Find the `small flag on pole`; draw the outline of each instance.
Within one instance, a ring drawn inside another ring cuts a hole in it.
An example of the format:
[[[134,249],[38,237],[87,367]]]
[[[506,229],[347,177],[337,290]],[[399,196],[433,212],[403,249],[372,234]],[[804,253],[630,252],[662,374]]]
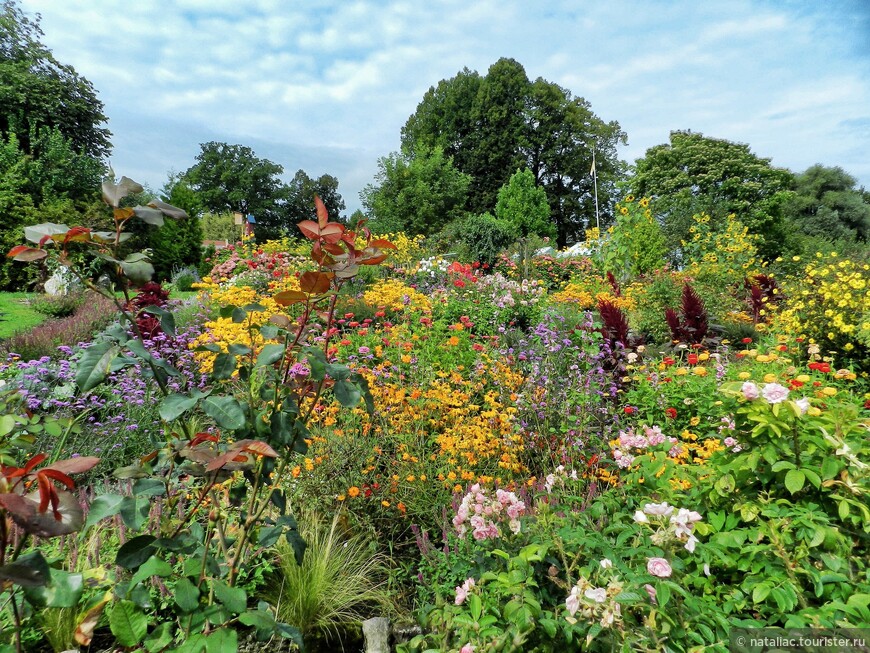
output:
[[[594,158],[590,169],[590,175],[594,177],[595,177],[596,173],[596,168],[595,161]]]

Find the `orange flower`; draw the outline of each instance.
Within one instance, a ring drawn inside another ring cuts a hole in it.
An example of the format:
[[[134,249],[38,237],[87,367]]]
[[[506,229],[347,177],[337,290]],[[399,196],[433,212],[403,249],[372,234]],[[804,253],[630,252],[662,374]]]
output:
[[[360,490],[357,486],[353,486],[349,488],[347,492],[348,496],[352,498],[356,498],[360,494]]]

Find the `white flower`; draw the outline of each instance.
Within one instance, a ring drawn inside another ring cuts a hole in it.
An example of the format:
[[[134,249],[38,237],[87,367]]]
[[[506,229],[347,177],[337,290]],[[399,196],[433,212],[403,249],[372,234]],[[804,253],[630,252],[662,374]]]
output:
[[[797,405],[801,412],[801,414],[806,414],[810,406],[809,398],[805,397],[795,401],[795,405]]]
[[[606,590],[605,588],[590,588],[585,591],[584,596],[589,599],[595,602],[600,604],[605,602],[607,597]]]
[[[645,514],[653,516],[670,516],[675,509],[666,502],[663,502],[658,504],[654,503],[649,503],[645,504],[643,511]]]
[[[603,569],[607,569],[612,568],[613,565],[611,560],[607,558],[605,558],[600,561],[600,565]]]
[[[648,523],[649,521],[646,515],[643,511],[639,510],[634,513],[634,521],[637,523]]]
[[[571,616],[573,617],[579,609],[580,603],[579,592],[579,588],[575,586],[571,591],[565,602],[566,608]]]

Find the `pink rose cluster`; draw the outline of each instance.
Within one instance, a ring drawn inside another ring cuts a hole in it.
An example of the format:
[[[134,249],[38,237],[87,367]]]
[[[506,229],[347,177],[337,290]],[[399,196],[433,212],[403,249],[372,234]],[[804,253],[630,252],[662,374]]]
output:
[[[510,531],[515,534],[520,533],[521,525],[519,519],[526,511],[525,503],[518,498],[514,492],[497,489],[494,498],[489,492],[478,484],[474,484],[463,498],[452,521],[460,536],[466,535],[470,525],[474,539],[479,541],[498,538],[501,534],[498,523],[507,520]]]
[[[599,587],[594,585],[586,578],[580,577],[565,601],[565,607],[569,615],[568,619],[569,623],[575,623],[575,616],[579,612],[581,617],[587,620],[598,619],[601,628],[608,628],[621,619],[621,605],[613,599],[622,591],[623,587],[619,581],[611,580],[606,587]],[[608,566],[601,565],[603,569],[610,569],[612,565]]]
[[[787,399],[789,394],[789,389],[777,383],[767,383],[761,388],[751,381],[746,381],[741,388],[744,398],[749,401],[753,401],[761,397],[770,404],[776,404],[781,403]]]
[[[641,524],[654,524],[658,527],[651,538],[654,544],[661,545],[674,540],[684,542],[685,549],[691,553],[694,552],[698,540],[693,533],[694,525],[703,518],[699,513],[683,508],[677,509],[666,502],[660,503],[646,503],[642,510],[635,511],[634,522]]]
[[[668,454],[673,457],[679,454],[678,439],[670,436],[665,436],[659,426],[651,426],[643,425],[641,433],[632,428],[626,431],[621,431],[618,439],[619,447],[613,451],[613,457],[618,466],[624,469],[629,467],[633,464],[635,456],[628,452],[632,449],[642,451],[666,443],[672,446]]]
[[[455,588],[455,605],[462,605],[466,599],[471,590],[476,584],[474,578],[467,578],[462,585]]]

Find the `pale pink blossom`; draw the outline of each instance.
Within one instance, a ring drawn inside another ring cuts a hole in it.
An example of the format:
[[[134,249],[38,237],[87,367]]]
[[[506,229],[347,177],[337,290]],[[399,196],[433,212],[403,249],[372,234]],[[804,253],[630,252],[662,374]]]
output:
[[[786,400],[789,394],[789,390],[780,384],[774,383],[765,384],[761,392],[762,397],[770,404],[777,404]]]
[[[649,584],[645,584],[644,588],[648,594],[651,601],[655,605],[657,605],[657,599],[656,597],[657,593],[655,588]]]
[[[567,610],[572,617],[574,616],[579,609],[580,605],[579,588],[575,586],[572,589],[569,595],[566,599],[565,604]]]
[[[460,650],[460,653],[473,653],[475,649],[476,648],[469,643],[465,644]]]
[[[801,414],[806,414],[810,406],[809,398],[805,397],[793,402],[797,405],[801,412]]]
[[[650,574],[662,578],[670,577],[672,573],[672,569],[668,561],[663,558],[654,557],[648,560],[647,569]]]
[[[465,580],[462,586],[457,586],[455,589],[456,593],[455,600],[455,605],[460,605],[464,603],[470,591],[475,585],[475,581],[473,578],[469,578]]]
[[[760,392],[758,386],[754,383],[750,381],[745,381],[742,386],[742,391],[743,395],[746,399],[751,401],[756,399],[760,396]]]
[[[646,514],[652,516],[669,516],[674,512],[674,507],[669,505],[666,501],[661,503],[646,503],[642,511]]]
[[[585,591],[584,596],[589,599],[597,603],[605,603],[607,596],[605,588],[590,588]]]

